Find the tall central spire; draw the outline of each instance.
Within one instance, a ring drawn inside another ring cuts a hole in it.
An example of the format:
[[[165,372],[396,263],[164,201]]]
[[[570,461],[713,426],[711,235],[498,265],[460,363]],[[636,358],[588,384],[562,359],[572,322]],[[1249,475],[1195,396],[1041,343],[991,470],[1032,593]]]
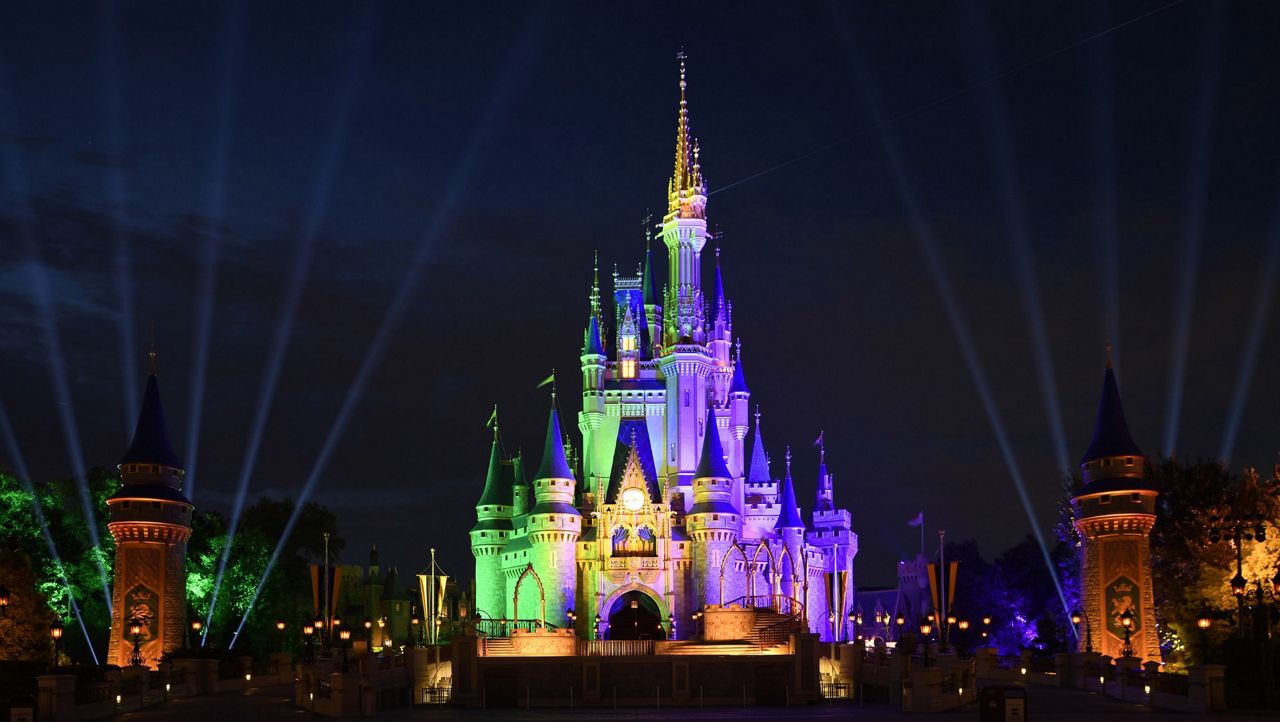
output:
[[[682,50],[677,56],[680,63],[680,101],[677,126],[677,135],[673,176],[669,181],[667,218],[704,218],[706,195],[706,186],[700,170],[699,147],[696,139],[691,136],[686,92],[687,88],[685,55]]]

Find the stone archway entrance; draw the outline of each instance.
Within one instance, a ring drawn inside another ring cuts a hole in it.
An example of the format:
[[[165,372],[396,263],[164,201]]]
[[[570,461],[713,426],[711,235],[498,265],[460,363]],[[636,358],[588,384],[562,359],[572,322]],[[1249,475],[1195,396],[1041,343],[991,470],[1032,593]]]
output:
[[[658,605],[650,596],[638,590],[632,590],[616,598],[609,609],[607,639],[629,640],[644,639],[663,639],[665,635]]]

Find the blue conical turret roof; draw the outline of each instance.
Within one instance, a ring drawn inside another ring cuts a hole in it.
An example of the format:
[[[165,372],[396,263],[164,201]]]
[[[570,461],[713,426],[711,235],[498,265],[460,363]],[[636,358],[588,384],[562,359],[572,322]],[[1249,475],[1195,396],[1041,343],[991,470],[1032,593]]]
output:
[[[539,479],[555,478],[568,479],[575,479],[565,455],[564,445],[558,419],[558,414],[554,406],[550,412],[542,462],[534,478]]]
[[[783,481],[779,501],[780,508],[778,520],[775,525],[775,530],[790,528],[805,528],[797,503],[790,468],[790,453],[788,449],[786,472]]]
[[[642,295],[642,300],[645,305],[661,305],[657,294],[654,275],[652,269],[652,254],[648,243],[646,243],[645,260],[644,265],[642,282],[643,286]],[[646,235],[649,229],[646,228]]]
[[[118,464],[144,463],[157,464],[178,469],[183,468],[168,440],[163,409],[159,393],[156,375],[153,370],[148,377],[140,412],[131,445]]]
[[[756,423],[752,453],[748,475],[748,481],[754,483],[768,483],[772,481],[769,466],[769,461],[764,448],[762,438],[759,408],[755,413]]]
[[[738,394],[749,395],[750,392],[745,382],[740,346],[739,344],[733,377],[729,391],[730,394]]]
[[[598,318],[594,314],[590,316],[585,333],[583,352],[584,355],[604,355],[603,345],[602,343]]]
[[[1105,371],[1094,434],[1090,444],[1080,462],[1082,466],[1087,463],[1104,457],[1123,456],[1142,456],[1142,452],[1130,434],[1113,369],[1109,362]]]
[[[708,406],[702,451],[699,463],[693,478],[732,478],[724,459],[724,454],[716,425],[713,407]]]

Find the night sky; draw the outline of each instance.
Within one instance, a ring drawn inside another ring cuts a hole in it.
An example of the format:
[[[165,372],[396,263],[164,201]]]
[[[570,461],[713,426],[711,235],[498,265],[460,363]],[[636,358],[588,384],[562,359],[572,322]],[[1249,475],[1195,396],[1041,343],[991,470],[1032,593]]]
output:
[[[1267,293],[1280,186],[1280,13],[1269,3],[1081,2],[1033,3],[734,4],[291,3],[6,3],[0,14],[0,394],[37,481],[75,474],[62,419],[72,413],[85,466],[112,466],[128,444],[153,335],[170,432],[198,509],[229,509],[241,473],[278,325],[301,254],[312,250],[248,494],[293,495],[301,491],[363,364],[368,378],[315,483],[313,499],[337,510],[352,562],[374,542],[402,572],[420,568],[434,545],[452,576],[472,575],[467,538],[487,461],[489,407],[500,402],[505,442],[537,459],[548,400],[534,384],[558,367],[568,411],[577,412],[578,355],[596,249],[603,273],[634,270],[644,249],[642,218],[664,212],[677,106],[676,52],[688,53],[691,115],[710,189],[709,224],[721,227],[724,277],[775,473],[790,443],[798,495],[807,509],[814,494],[817,432],[825,430],[837,504],[849,507],[860,539],[859,584],[890,583],[894,561],[919,545],[907,521],[923,508],[929,532],[976,539],[992,554],[1020,540],[1031,528],[884,148],[890,138],[938,253],[1041,523],[1049,533],[1062,469],[1044,377],[1056,392],[1066,458],[1074,464],[1091,435],[1108,338],[1113,342],[1131,428],[1146,452],[1218,458],[1233,407],[1242,409],[1230,464],[1272,468],[1280,442],[1280,320]],[[194,404],[204,294],[213,287],[203,404]],[[1251,336],[1261,338],[1243,402],[1232,403]],[[411,281],[384,347],[374,341],[407,276]],[[1182,401],[1170,401],[1183,358]],[[57,380],[65,377],[71,405],[61,405]],[[41,281],[53,313],[40,312]]]

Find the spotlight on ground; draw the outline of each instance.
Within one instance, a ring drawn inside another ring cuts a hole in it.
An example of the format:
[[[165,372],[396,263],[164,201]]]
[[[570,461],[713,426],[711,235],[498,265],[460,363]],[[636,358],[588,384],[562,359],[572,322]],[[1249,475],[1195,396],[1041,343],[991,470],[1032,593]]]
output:
[[[228,524],[227,541],[220,558],[201,642],[202,647],[207,640],[238,523],[245,501],[281,371],[319,232],[327,209],[351,116],[372,43],[379,9],[375,2],[365,6],[361,17],[353,61],[348,63],[342,80],[334,117],[308,206],[305,223],[278,320],[268,361],[260,388],[257,406]]]
[[[917,195],[907,170],[907,166],[893,129],[880,120],[885,117],[875,79],[862,59],[849,22],[838,18],[833,24],[844,40],[856,87],[865,106],[871,111],[895,188],[915,233],[935,288],[938,293],[1001,451],[1002,456],[1041,552],[1047,570],[1062,604],[1064,615],[1070,615],[1070,606],[1067,602],[1040,525],[1035,515],[1026,486],[1015,459],[1009,439],[962,312],[960,304],[947,276],[928,223],[925,208]]]
[[[213,315],[219,242],[221,238],[227,190],[227,169],[229,161],[236,85],[243,34],[243,0],[235,0],[225,7],[221,32],[222,44],[219,66],[218,92],[214,100],[215,133],[210,156],[211,171],[206,204],[208,227],[201,258],[197,295],[193,318],[192,379],[186,438],[186,469],[184,490],[188,498],[194,502],[198,467],[198,455],[209,351],[209,342]]]
[[[1189,350],[1192,315],[1204,226],[1204,216],[1208,182],[1213,116],[1225,25],[1225,11],[1218,3],[1205,3],[1202,7],[1202,35],[1196,64],[1198,89],[1191,127],[1190,149],[1191,153],[1184,207],[1186,211],[1184,241],[1178,268],[1178,283],[1173,306],[1172,326],[1174,335],[1170,357],[1169,386],[1167,396],[1167,412],[1163,451],[1168,457],[1175,454]]]
[[[1249,390],[1256,368],[1259,354],[1273,302],[1277,273],[1280,269],[1280,212],[1278,212],[1272,231],[1272,236],[1256,289],[1244,348],[1240,357],[1236,381],[1221,442],[1219,458],[1225,462],[1229,461],[1233,452],[1246,404]]]
[[[30,496],[32,513],[40,529],[50,556],[54,561],[60,576],[60,580],[74,616],[81,630],[95,665],[99,663],[94,646],[82,617],[79,606],[69,581],[65,576],[63,563],[51,534],[29,474],[24,457],[21,452],[16,436],[2,401],[0,401],[0,435],[4,436],[4,441],[14,472],[24,492]]]
[[[458,202],[467,188],[480,150],[489,138],[499,113],[510,96],[518,72],[529,66],[529,58],[542,31],[543,17],[539,14],[527,24],[519,39],[509,52],[503,73],[460,156],[442,199],[418,243],[395,295],[370,345],[301,491],[295,499],[295,507],[228,647],[233,648],[251,613],[305,505],[312,495],[349,420],[417,288],[420,275],[435,248],[440,235],[449,225]]]

